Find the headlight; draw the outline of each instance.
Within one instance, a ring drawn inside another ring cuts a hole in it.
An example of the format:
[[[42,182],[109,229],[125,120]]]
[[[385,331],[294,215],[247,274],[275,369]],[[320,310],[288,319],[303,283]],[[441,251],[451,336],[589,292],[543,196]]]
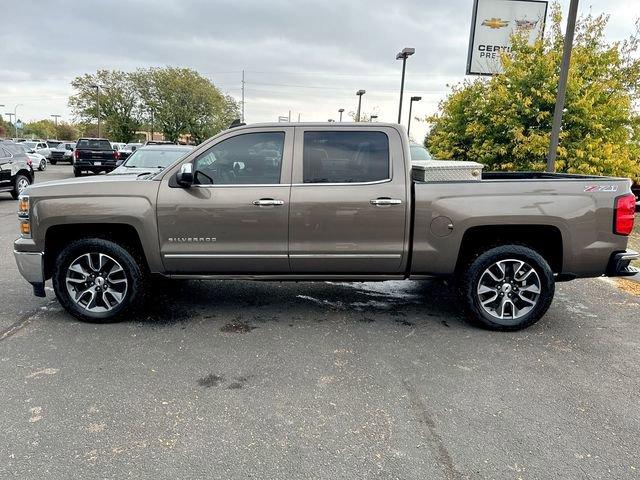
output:
[[[18,202],[18,216],[20,223],[20,231],[23,238],[31,238],[30,219],[30,202],[28,196],[20,196]]]

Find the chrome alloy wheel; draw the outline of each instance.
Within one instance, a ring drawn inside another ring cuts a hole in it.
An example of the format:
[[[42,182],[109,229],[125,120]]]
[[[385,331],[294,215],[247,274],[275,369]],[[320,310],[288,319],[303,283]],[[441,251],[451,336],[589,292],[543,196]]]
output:
[[[18,193],[22,193],[30,184],[30,183],[28,179],[24,177],[20,177],[17,184],[17,189]]]
[[[128,290],[128,281],[124,270],[120,264],[110,256],[100,253],[86,253],[74,260],[67,269],[66,279],[65,283],[70,297],[74,302],[87,311],[95,313],[109,312],[121,304],[125,298]]]
[[[526,262],[516,259],[505,259],[497,262],[488,267],[481,276],[477,288],[478,299],[484,311],[493,317],[500,320],[516,320],[528,314],[537,304],[540,298],[541,288],[541,282],[537,272]]]

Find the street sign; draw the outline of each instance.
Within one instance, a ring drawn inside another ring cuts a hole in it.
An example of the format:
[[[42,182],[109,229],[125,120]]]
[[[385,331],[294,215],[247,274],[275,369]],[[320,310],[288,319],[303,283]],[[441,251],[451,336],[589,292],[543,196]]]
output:
[[[511,36],[515,33],[527,35],[530,44],[543,35],[548,5],[548,1],[536,0],[474,0],[470,39],[466,71],[467,75],[495,75],[503,72],[501,57],[502,52],[510,53],[511,48]]]

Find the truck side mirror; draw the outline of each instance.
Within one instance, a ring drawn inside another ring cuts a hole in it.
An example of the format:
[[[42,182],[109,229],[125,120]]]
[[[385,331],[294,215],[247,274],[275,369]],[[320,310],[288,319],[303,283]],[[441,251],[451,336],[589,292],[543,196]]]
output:
[[[180,170],[176,176],[176,182],[181,186],[187,188],[194,184],[193,163],[186,163],[181,166]]]

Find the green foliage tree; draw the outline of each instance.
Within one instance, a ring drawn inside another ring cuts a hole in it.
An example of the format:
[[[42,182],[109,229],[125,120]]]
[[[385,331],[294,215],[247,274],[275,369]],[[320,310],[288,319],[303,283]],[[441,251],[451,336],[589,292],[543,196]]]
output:
[[[41,139],[57,138],[57,132],[56,127],[54,122],[48,119],[44,119],[25,124],[23,131],[23,135]]]
[[[450,95],[442,102],[438,113],[426,119],[432,127],[424,142],[436,158],[451,158],[483,162],[490,170],[545,170],[563,43],[560,8],[556,3],[552,9],[549,33],[546,39],[529,46],[523,37],[513,37],[512,56],[503,55],[504,73],[491,78],[464,82],[454,87]],[[607,43],[603,37],[608,16],[588,16],[580,19],[577,27],[567,89],[567,96],[557,160],[557,172],[614,175],[640,178],[640,117],[633,104],[637,101],[640,82],[639,36],[634,34],[622,42]]]
[[[86,74],[75,78],[71,83],[77,93],[69,98],[69,105],[77,119],[82,123],[87,123],[96,121],[98,113],[98,97],[100,105],[100,117],[104,130],[101,134],[115,141],[128,142],[133,138],[140,125],[141,115],[141,106],[133,74],[119,71],[100,70],[93,74]],[[96,92],[96,85],[99,85],[99,93]]]
[[[57,124],[57,133],[55,138],[62,140],[74,140],[78,139],[80,135],[79,130],[77,126],[64,122]]]
[[[136,85],[145,110],[154,116],[154,124],[158,126],[168,140],[177,141],[182,134],[189,134],[195,143],[199,143],[229,126],[232,120],[238,116],[238,107],[233,99],[226,97],[214,86],[212,82],[192,69],[184,68],[167,67],[138,70],[134,75]]]

